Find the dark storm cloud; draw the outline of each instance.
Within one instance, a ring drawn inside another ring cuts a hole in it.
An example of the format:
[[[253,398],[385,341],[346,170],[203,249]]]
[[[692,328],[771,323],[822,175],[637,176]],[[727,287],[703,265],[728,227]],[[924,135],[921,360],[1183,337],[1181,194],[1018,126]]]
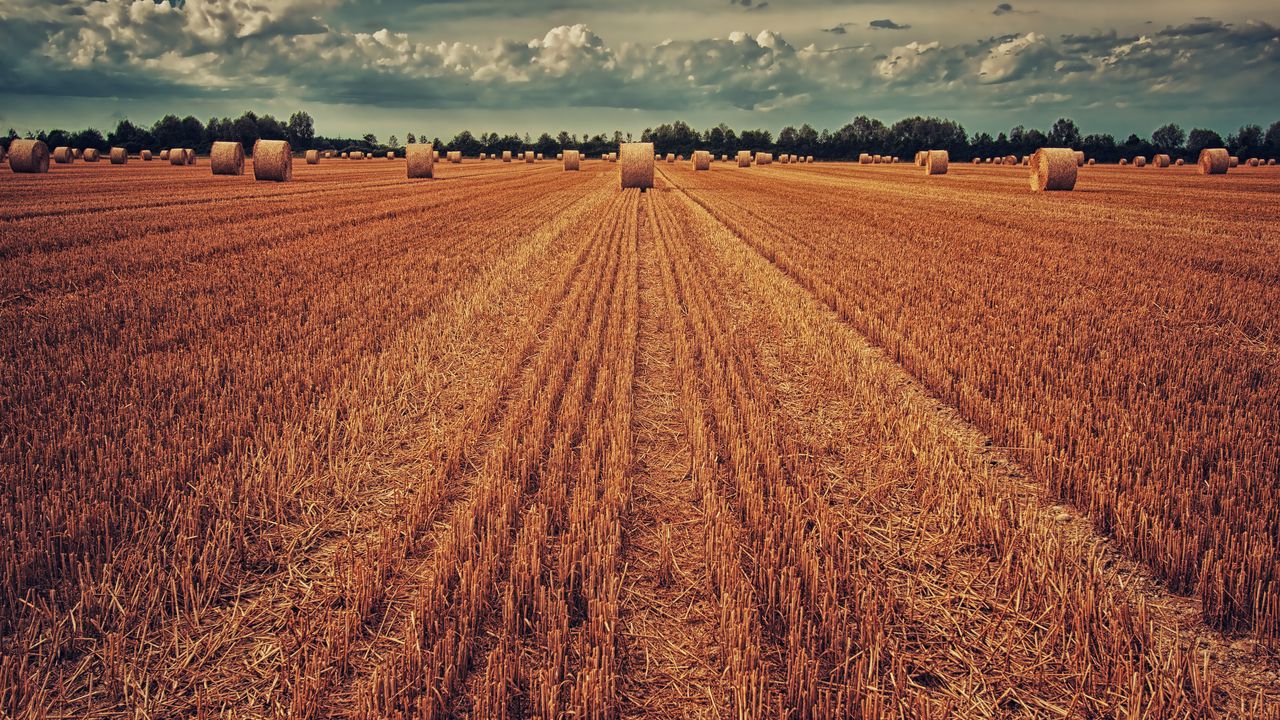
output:
[[[991,13],[998,16],[1015,12],[1013,6],[1009,3],[1000,3]]]
[[[896,30],[905,30],[910,28],[911,26],[907,24],[899,24],[889,19],[881,19],[877,20],[872,20],[869,24],[869,28],[873,29]]]

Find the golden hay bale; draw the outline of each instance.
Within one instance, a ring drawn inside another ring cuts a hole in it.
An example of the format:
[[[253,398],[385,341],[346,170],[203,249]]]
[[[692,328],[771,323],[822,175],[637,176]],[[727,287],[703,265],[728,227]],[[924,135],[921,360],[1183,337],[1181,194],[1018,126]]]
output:
[[[153,158],[153,154],[151,150],[144,149],[140,152],[140,156],[143,161],[151,161]]]
[[[540,162],[544,160],[544,158],[543,153],[536,153],[535,159]]]
[[[8,160],[11,171],[15,173],[28,173],[39,174],[48,172],[50,159],[48,147],[42,140],[14,139],[9,146],[8,155]]]
[[[927,155],[927,151],[916,151],[914,158],[914,164],[918,167],[924,167]]]
[[[806,156],[806,163],[812,164],[815,160],[814,161],[814,156],[810,155]]]
[[[185,159],[186,161],[186,165],[195,165],[197,160],[197,156],[195,150],[190,148],[183,149]]]
[[[1259,167],[1259,160],[1256,158],[1251,158],[1247,161],[1248,167]]]
[[[580,170],[580,152],[575,150],[567,150],[560,154],[563,164],[564,171],[576,171]]]
[[[608,161],[614,163],[618,162],[619,157],[617,152],[608,153]]]
[[[166,149],[161,151],[159,156],[161,160],[170,160],[170,149]]]
[[[620,144],[621,176],[621,185],[622,189],[633,188],[648,189],[654,186],[654,147],[652,142],[640,142],[638,143],[624,143]]]
[[[64,146],[57,146],[52,153],[52,160],[57,164],[70,164],[74,162],[76,156],[71,148]],[[10,152],[13,153],[13,147],[11,144]]]
[[[385,154],[385,158],[389,160],[396,160],[396,155],[395,151],[387,151]]]
[[[74,148],[73,152],[75,159],[81,159],[83,153],[82,149],[78,148]]]
[[[694,151],[692,158],[693,165],[695,171],[705,171],[710,169],[711,163],[711,154],[706,151]]]
[[[502,158],[501,158],[504,163],[508,163],[512,162],[512,155],[511,151],[507,150],[502,152]]]
[[[1277,159],[1271,158],[1273,159],[1268,159],[1267,164],[1269,166],[1275,166],[1277,161],[1275,160]]]
[[[877,154],[872,156],[872,164],[880,164],[882,161],[882,156]]]
[[[1228,161],[1230,168],[1238,167],[1239,161],[1238,156],[1229,156]]]
[[[976,165],[981,164],[982,160],[976,157],[972,159],[972,164]]]
[[[1041,148],[1033,154],[1030,166],[1030,186],[1033,191],[1069,191],[1073,189],[1076,182],[1079,164],[1079,154],[1069,148]]]
[[[1223,148],[1215,148],[1213,149],[1203,149],[1200,154],[1198,160],[1199,170],[1200,174],[1212,175],[1213,174],[1226,174],[1230,165],[1230,157],[1228,151]]]
[[[556,160],[561,162],[564,158],[564,154],[565,153],[561,152],[556,154]]]
[[[1184,159],[1180,158],[1176,160],[1174,164],[1179,167],[1184,166]]]
[[[1086,163],[1086,157],[1084,151],[1074,150],[1075,159],[1077,167],[1083,167]]]
[[[1124,166],[1128,165],[1128,160],[1123,158],[1122,157],[1119,161],[1119,165]]]
[[[430,143],[411,143],[406,145],[407,177],[411,179],[418,178],[433,178],[434,172],[434,154]]]
[[[949,164],[949,152],[944,150],[931,150],[926,152],[925,159],[925,163],[926,175],[942,175],[947,173]]]
[[[95,148],[89,148],[83,150],[82,156],[84,161],[94,163],[98,162],[100,158],[100,152]]]
[[[341,159],[349,159],[350,155],[350,153],[345,151],[340,154]]]
[[[1147,163],[1147,160],[1145,156],[1134,156],[1133,163],[1134,167],[1145,167]]]
[[[115,165],[127,164],[128,158],[128,154],[127,149],[120,147],[112,147],[109,152],[109,163]]]
[[[757,152],[755,158],[755,165],[770,165],[773,161],[773,157],[771,153]]]
[[[365,155],[363,151],[353,151],[349,153],[350,159],[356,160],[360,160],[364,159]]]
[[[306,164],[311,165],[319,164],[320,158],[320,153],[316,150],[307,150],[305,153],[305,160]]]
[[[184,166],[187,164],[185,150],[181,148],[172,148],[169,152],[169,160],[172,166]]]
[[[1166,168],[1170,166],[1171,162],[1170,156],[1166,154],[1157,154],[1153,156],[1152,161],[1153,166],[1157,168]]]
[[[859,164],[873,164],[873,156],[867,153],[859,153],[858,160]]]
[[[459,151],[452,151],[448,153],[448,161],[453,164],[462,164],[462,153]]]
[[[223,175],[238,176],[243,175],[244,171],[245,156],[243,146],[239,141],[220,141],[213,143],[210,153],[210,167],[213,175]]]
[[[1003,164],[1009,166],[1013,166],[1017,165],[1017,157],[1014,155],[1008,155],[1003,158]]]
[[[726,154],[721,154],[720,157],[720,162],[727,162],[728,160],[728,155]]]
[[[286,182],[291,180],[292,174],[292,152],[288,142],[281,140],[260,140],[254,143],[253,156],[254,175],[255,180],[262,181]]]
[[[440,155],[439,151],[433,149],[432,153],[433,155],[433,160],[435,161],[439,161],[441,156]]]
[[[738,167],[750,167],[752,163],[752,156],[750,152],[745,150],[737,152],[736,158]]]
[[[525,163],[530,164],[535,163],[535,154],[531,151],[524,151],[524,159]]]

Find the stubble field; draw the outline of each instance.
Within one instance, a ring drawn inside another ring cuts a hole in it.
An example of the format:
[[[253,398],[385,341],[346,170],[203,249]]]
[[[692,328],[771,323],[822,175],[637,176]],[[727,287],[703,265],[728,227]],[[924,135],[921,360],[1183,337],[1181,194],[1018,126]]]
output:
[[[935,178],[913,167],[830,164],[741,168],[659,163],[653,191],[618,190],[618,165],[594,160],[569,173],[556,162],[438,164],[434,181],[406,181],[403,160],[295,162],[292,183],[213,176],[201,165],[56,166],[48,175],[0,178],[0,716],[98,718],[695,718],[1280,717],[1280,169],[1242,167],[1215,178],[1184,168],[1083,167],[1074,193],[1030,194],[1023,168],[957,166]]]

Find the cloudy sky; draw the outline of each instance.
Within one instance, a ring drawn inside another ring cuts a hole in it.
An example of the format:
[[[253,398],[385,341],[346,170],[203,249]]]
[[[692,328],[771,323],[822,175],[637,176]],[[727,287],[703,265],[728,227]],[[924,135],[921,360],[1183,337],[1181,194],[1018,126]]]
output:
[[[233,116],[246,109],[286,116],[294,109],[310,110],[321,134],[424,133],[447,138],[460,129],[506,132],[638,130],[681,118],[700,128],[724,121],[735,127],[779,128],[803,122],[834,129],[860,113],[891,121],[916,113],[960,120],[970,132],[1005,130],[1017,124],[1046,127],[1059,116],[1073,117],[1086,132],[1147,133],[1165,121],[1229,131],[1244,123],[1280,121],[1280,4],[1272,0],[1070,0],[896,0],[16,0],[0,0],[0,129],[98,126],[105,130],[123,116],[148,124],[164,113]]]

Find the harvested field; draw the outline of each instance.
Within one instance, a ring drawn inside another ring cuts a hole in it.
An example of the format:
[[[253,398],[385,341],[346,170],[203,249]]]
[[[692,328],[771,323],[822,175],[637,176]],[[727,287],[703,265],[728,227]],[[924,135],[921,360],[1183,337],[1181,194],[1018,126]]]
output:
[[[157,163],[55,165],[42,176],[0,172],[0,313],[6,370],[0,395],[0,522],[0,718],[479,718],[1280,717],[1280,316],[1280,170],[1242,166],[1210,178],[1191,165],[1152,172],[1083,165],[1072,193],[1029,193],[1026,168],[958,163],[931,177],[912,164],[826,163],[759,171],[729,163],[657,163],[652,190],[619,189],[623,163],[436,163],[431,181],[410,181],[398,163],[297,163],[289,183],[258,183]]]

